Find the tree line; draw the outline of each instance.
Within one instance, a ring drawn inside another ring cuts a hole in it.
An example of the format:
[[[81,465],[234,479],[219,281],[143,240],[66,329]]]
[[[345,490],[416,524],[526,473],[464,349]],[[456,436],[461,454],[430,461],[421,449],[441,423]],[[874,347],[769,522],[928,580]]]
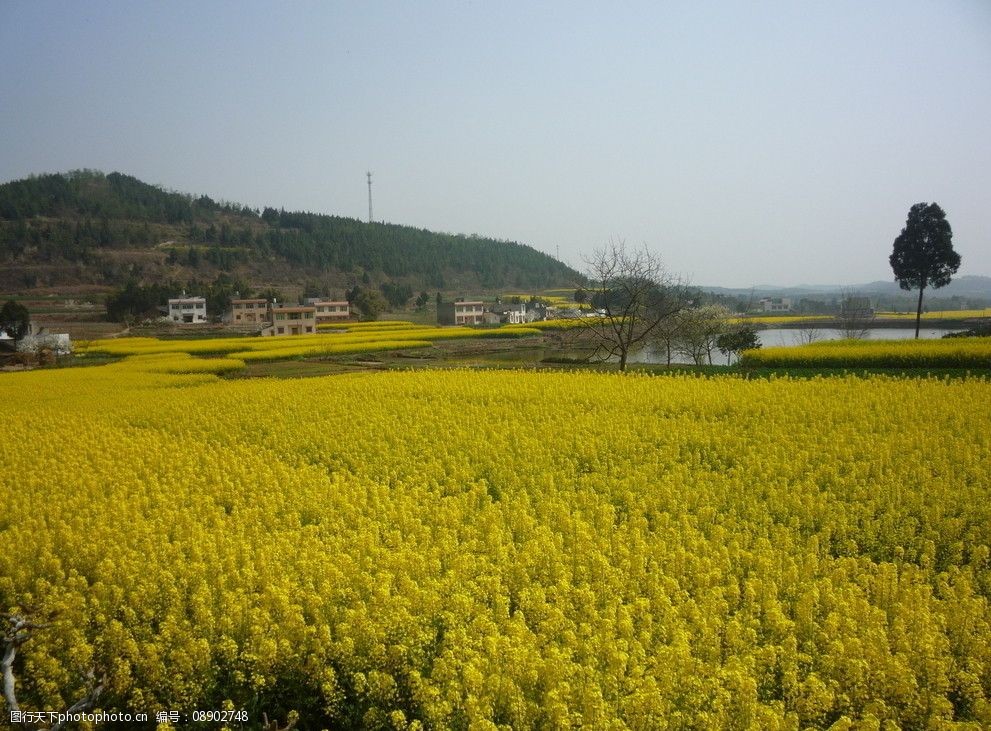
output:
[[[45,261],[89,262],[99,249],[151,247],[165,240],[176,240],[176,248],[195,247],[230,250],[214,254],[217,265],[227,269],[245,261],[274,258],[307,268],[381,272],[390,278],[415,278],[429,287],[445,288],[445,273],[472,273],[483,287],[538,287],[577,283],[582,275],[555,259],[527,245],[477,236],[443,233],[394,224],[361,222],[357,219],[267,207],[263,210],[165,190],[123,174],[85,170],[64,174],[42,175],[0,185],[0,257],[10,259],[30,255]],[[193,262],[180,262],[196,266],[202,252],[198,251]]]

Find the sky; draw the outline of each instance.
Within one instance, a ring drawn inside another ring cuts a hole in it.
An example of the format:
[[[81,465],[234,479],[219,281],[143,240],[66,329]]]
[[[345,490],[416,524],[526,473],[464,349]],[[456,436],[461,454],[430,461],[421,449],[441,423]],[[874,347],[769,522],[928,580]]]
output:
[[[991,275],[991,2],[987,0],[775,2],[239,2],[0,2],[0,181],[83,168],[122,172],[165,188],[259,207],[270,206],[368,219],[367,171],[372,171],[374,219],[452,233],[472,233],[529,244],[579,269],[596,248],[618,240],[655,251],[671,272],[705,286],[852,284],[893,279],[887,257],[913,203],[937,201],[947,213],[964,274]]]

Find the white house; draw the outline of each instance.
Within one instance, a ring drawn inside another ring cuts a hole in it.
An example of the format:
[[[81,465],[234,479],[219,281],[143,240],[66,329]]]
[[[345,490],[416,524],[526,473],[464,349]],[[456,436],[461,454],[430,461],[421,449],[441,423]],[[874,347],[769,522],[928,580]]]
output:
[[[346,320],[350,318],[350,304],[346,301],[325,301],[319,299],[313,302],[307,301],[307,304],[316,308],[316,320],[318,324],[338,320]]]
[[[181,297],[168,299],[168,319],[173,322],[180,323],[207,323],[206,303],[206,299],[202,297]]]
[[[760,300],[762,311],[767,312],[788,312],[792,311],[792,302],[791,298],[776,297],[774,298],[764,298]]]
[[[483,301],[459,301],[457,302],[442,302],[438,304],[437,314],[438,324],[445,325],[477,325],[483,323]]]

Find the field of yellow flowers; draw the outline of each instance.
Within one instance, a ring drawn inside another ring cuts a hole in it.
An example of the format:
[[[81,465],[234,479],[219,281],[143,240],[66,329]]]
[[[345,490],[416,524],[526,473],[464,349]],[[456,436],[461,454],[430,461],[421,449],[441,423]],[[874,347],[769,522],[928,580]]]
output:
[[[869,367],[892,368],[971,368],[988,371],[991,367],[991,338],[985,337],[875,341],[869,340],[844,340],[824,341],[795,347],[771,347],[745,351],[741,357],[741,365],[765,367],[845,367],[858,368]]]
[[[745,315],[747,316],[730,318],[730,322],[734,324],[741,324],[746,323],[785,326],[800,323],[808,323],[832,321],[836,319],[836,315]],[[991,318],[991,308],[984,309],[931,311],[922,313],[921,319],[925,321],[942,320],[958,320],[978,318]],[[915,322],[917,313],[893,312],[886,312],[880,311],[874,314],[877,321],[901,320]]]
[[[76,355],[139,356],[157,354],[182,353],[193,355],[228,355],[246,361],[263,361],[428,347],[437,341],[477,338],[517,338],[540,334],[539,330],[525,326],[485,329],[425,326],[403,321],[378,321],[320,326],[321,332],[312,335],[263,337],[255,336],[165,340],[148,337],[127,337],[88,341],[77,345]]]
[[[221,380],[212,373],[238,368],[238,358],[153,353],[108,365],[0,375],[3,396],[0,487],[0,605],[49,625],[20,647],[15,668],[22,709],[60,709],[82,695],[88,671],[107,676],[101,707],[138,710],[246,708],[254,720],[300,714],[299,728],[841,729],[991,727],[991,383],[986,379],[656,377],[582,372],[438,371],[360,373],[302,380]]]

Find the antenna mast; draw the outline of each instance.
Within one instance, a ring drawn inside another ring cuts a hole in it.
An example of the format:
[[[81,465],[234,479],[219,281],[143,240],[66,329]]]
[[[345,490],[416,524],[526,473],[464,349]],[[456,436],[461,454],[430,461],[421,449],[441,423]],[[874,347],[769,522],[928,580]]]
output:
[[[372,203],[372,172],[368,171],[370,172],[366,172],[367,177],[368,191],[368,221],[369,223],[373,222]]]

